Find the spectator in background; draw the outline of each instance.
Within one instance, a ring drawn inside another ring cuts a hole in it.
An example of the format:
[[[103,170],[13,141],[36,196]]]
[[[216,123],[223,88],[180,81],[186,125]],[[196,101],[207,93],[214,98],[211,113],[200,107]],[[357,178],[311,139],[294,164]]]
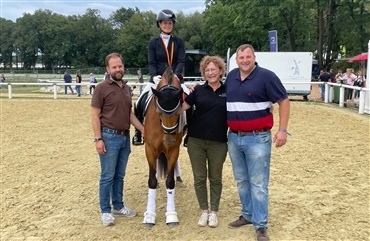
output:
[[[141,71],[141,69],[138,69],[137,72],[138,78],[136,82],[139,83],[144,83],[144,81]],[[143,87],[141,84],[139,87],[139,95],[141,95],[143,88]]]
[[[95,85],[93,84],[97,83],[97,81],[92,72],[91,74],[90,72],[90,76],[89,81],[92,85],[90,85],[89,90],[91,96],[92,94],[92,90],[93,88],[95,92]]]
[[[80,73],[78,70],[76,73],[76,84],[80,83],[82,82],[82,78]],[[75,90],[76,88],[77,96],[78,97],[82,96],[81,95],[81,87],[80,85],[76,85]]]
[[[336,73],[335,75],[334,69],[330,69],[329,74],[330,78],[330,82],[334,82],[335,84],[335,79]]]
[[[335,79],[336,83],[343,83],[343,75],[342,70],[338,70],[338,72],[335,76]]]
[[[353,86],[356,79],[356,77],[353,73],[352,69],[351,68],[347,68],[346,72],[343,76],[344,85],[345,84],[352,86]],[[349,101],[352,100],[353,90],[354,89],[348,89],[348,92],[346,97],[348,102]]]
[[[63,78],[66,84],[67,83],[72,83],[72,76],[66,71]],[[67,91],[68,87],[73,95],[74,94],[73,90],[71,86],[72,85],[65,85],[65,94],[69,93]]]
[[[107,79],[110,79],[110,74],[109,76],[108,72],[105,72],[103,79],[103,81]]]
[[[327,71],[322,70],[320,73],[319,77],[318,78],[319,82],[325,82],[325,83],[320,85],[321,89],[321,98],[324,102],[325,98],[325,90],[326,82],[328,82],[330,80],[331,76]]]
[[[1,77],[0,90],[2,87],[2,83],[5,83],[6,80],[5,79],[4,73],[2,73]]]
[[[363,77],[362,71],[358,71],[358,74],[356,79],[354,83],[354,86],[360,87],[364,87],[365,80],[366,82],[364,75]],[[354,98],[359,98],[360,96],[360,90],[355,90]]]

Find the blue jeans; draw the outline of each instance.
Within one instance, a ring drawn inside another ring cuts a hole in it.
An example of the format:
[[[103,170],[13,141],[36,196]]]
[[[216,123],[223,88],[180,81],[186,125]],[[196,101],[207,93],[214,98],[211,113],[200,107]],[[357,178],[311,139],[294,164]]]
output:
[[[75,88],[78,96],[82,95],[81,94],[81,86],[80,85],[76,85]]]
[[[99,194],[101,213],[111,213],[110,197],[112,199],[113,208],[118,210],[124,207],[123,200],[123,194],[124,178],[129,155],[131,151],[130,142],[130,135],[124,136],[102,132],[102,137],[105,145],[106,151],[104,155],[99,154],[100,157],[101,171],[99,187]]]
[[[272,143],[270,130],[256,134],[241,136],[231,132],[228,135],[228,149],[232,165],[234,176],[236,182],[240,200],[242,205],[241,215],[246,219],[254,223],[254,229],[263,228],[267,228],[268,216],[268,187],[270,172],[271,142]]]
[[[321,89],[321,96],[322,100],[325,100],[325,84],[322,84],[320,85]]]

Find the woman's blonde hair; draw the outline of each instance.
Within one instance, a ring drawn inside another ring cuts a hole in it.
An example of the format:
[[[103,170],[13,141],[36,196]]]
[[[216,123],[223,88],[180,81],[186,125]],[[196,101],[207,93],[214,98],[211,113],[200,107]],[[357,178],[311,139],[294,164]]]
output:
[[[225,75],[226,71],[225,63],[223,59],[221,57],[217,56],[210,56],[208,55],[204,57],[203,58],[200,63],[200,71],[203,78],[205,79],[205,70],[208,64],[212,62],[219,68],[221,72],[220,77],[221,78]]]

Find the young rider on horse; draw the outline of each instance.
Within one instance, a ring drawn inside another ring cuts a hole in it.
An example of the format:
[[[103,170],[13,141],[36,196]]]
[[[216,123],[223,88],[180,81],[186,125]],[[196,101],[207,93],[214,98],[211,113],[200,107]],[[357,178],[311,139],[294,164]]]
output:
[[[182,73],[183,71],[185,59],[185,48],[183,39],[180,38],[171,34],[176,20],[175,14],[170,10],[164,8],[157,16],[157,26],[161,31],[160,35],[150,40],[148,47],[148,56],[150,80],[135,104],[134,109],[135,114],[140,121],[143,122],[143,106],[142,102],[145,102],[147,96],[147,92],[155,85],[153,78],[159,75],[161,76],[169,65],[174,72],[175,76],[180,80],[182,88],[187,95],[189,92],[188,88],[184,85]],[[132,140],[132,145],[143,145],[142,135],[139,130],[135,129],[135,134]]]

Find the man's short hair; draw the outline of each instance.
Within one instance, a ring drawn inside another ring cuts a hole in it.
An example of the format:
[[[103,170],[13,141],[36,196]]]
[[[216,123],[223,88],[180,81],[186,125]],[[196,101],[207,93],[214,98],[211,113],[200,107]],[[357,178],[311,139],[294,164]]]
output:
[[[109,60],[113,57],[119,57],[121,60],[123,64],[124,62],[122,55],[118,53],[112,53],[108,55],[107,55],[105,59],[105,62],[106,66],[109,66]]]
[[[238,56],[238,52],[241,51],[243,51],[248,48],[252,50],[253,54],[253,56],[255,51],[252,45],[248,44],[242,44],[244,45],[240,45],[237,49],[236,52],[236,56]]]

